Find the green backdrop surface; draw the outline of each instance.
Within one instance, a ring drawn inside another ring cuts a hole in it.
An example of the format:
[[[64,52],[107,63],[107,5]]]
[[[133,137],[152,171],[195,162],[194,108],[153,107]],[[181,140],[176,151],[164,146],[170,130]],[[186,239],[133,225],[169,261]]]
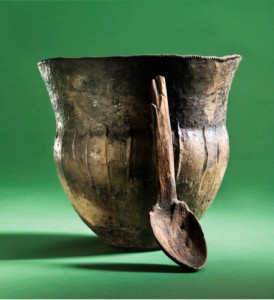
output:
[[[0,298],[274,298],[274,186],[273,182],[274,158],[274,1],[151,1],[78,1],[0,2],[0,78],[1,96],[0,124]],[[58,181],[52,157],[52,147],[55,130],[55,120],[46,90],[36,66],[37,61],[45,58],[62,56],[67,57],[127,55],[142,54],[171,54],[169,53],[208,55],[242,54],[243,58],[233,83],[229,98],[227,123],[231,144],[231,154],[228,168],[221,188],[213,204],[201,221],[208,241],[209,255],[207,265],[200,273],[184,273],[160,251],[140,252],[111,248],[103,244],[79,219],[66,198]]]

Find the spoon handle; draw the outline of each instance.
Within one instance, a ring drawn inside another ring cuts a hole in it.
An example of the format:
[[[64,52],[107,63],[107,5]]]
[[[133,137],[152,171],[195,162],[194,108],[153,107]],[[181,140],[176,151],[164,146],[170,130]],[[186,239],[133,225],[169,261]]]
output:
[[[155,159],[155,166],[158,184],[158,195],[157,204],[162,208],[170,209],[170,203],[177,199],[175,175],[174,170],[174,160],[172,136],[169,113],[168,99],[167,96],[166,82],[163,76],[158,75],[155,79],[152,80],[152,122],[154,137]]]

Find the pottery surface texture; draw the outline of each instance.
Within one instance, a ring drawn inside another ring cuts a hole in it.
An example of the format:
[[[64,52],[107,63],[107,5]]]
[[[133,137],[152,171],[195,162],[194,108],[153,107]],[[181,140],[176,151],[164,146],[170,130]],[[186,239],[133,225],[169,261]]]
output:
[[[76,59],[64,58],[46,59],[37,64],[47,87],[55,114],[57,126],[54,148],[54,158],[59,179],[67,195],[76,211],[85,223],[108,244],[125,247],[153,248],[158,247],[150,225],[149,212],[157,200],[157,186],[153,161],[154,156],[151,123],[151,80],[158,74],[166,78],[173,142],[176,184],[178,199],[186,202],[195,215],[200,218],[211,204],[219,188],[225,172],[229,155],[229,141],[225,122],[226,118],[228,94],[236,70],[241,59],[238,55],[214,57],[169,55],[145,56],[82,58]]]

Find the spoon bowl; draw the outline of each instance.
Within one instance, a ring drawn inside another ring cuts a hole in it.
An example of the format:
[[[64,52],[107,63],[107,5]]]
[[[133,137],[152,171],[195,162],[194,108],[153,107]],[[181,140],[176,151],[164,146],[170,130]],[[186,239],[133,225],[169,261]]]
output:
[[[174,200],[170,207],[170,210],[164,209],[157,205],[155,205],[150,213],[150,220],[154,235],[164,252],[175,262],[185,269],[191,271],[199,271],[204,265],[207,258],[207,248],[204,234],[198,221],[194,214],[190,211],[185,203],[178,200]]]

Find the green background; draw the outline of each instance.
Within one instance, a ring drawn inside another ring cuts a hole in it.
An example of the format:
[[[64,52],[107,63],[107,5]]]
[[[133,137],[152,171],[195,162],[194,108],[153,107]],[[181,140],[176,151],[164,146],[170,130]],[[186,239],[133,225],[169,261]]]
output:
[[[152,1],[104,1],[0,2],[0,84],[1,88],[0,147],[0,298],[274,298],[274,190],[273,181],[274,159],[274,1]],[[79,219],[66,198],[57,178],[52,157],[52,147],[55,130],[55,121],[48,95],[36,66],[37,61],[45,58],[62,56],[67,57],[126,55],[141,54],[167,54],[171,53],[209,55],[241,54],[243,58],[233,83],[229,99],[227,124],[231,142],[231,155],[225,178],[214,203],[201,221],[208,242],[209,256],[206,267],[198,273],[184,273],[160,251],[140,252],[115,249],[104,245]]]

